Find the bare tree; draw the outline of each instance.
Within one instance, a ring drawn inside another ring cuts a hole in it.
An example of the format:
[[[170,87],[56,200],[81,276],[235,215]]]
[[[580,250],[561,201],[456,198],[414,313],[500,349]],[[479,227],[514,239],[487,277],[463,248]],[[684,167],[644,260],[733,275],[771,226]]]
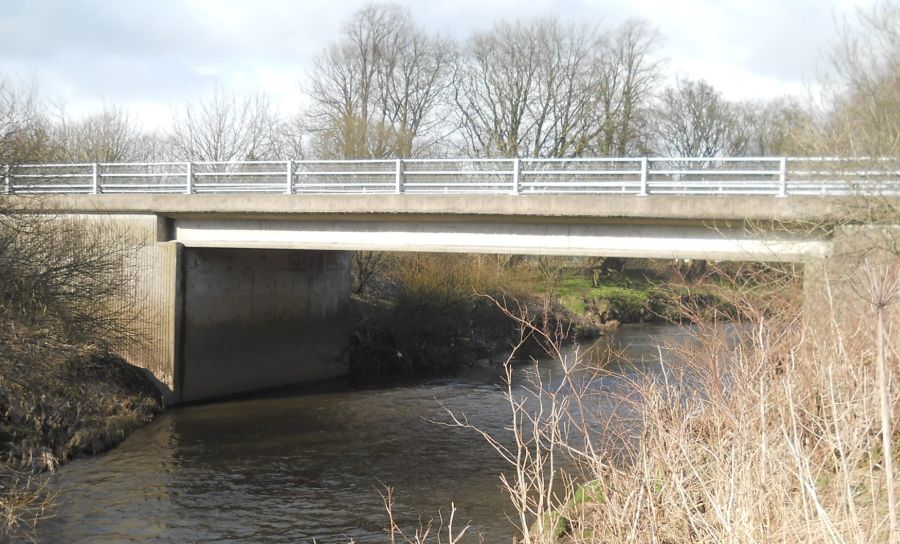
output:
[[[37,200],[29,204],[29,209],[15,209],[0,200],[0,271],[5,279],[0,289],[0,352],[4,344],[22,342],[29,334],[51,336],[45,340],[62,344],[81,343],[110,346],[125,339],[136,339],[133,311],[136,303],[132,298],[135,270],[131,264],[138,244],[125,229],[118,229],[107,223],[85,221],[50,215],[32,215],[42,203]]]
[[[0,164],[13,165],[25,162],[34,162],[51,157],[53,152],[47,121],[41,110],[38,95],[37,85],[33,82],[23,84],[6,77],[0,76]]]
[[[626,154],[637,146],[653,82],[659,69],[649,56],[656,34],[643,23],[632,20],[608,35],[595,25],[564,24],[552,17],[526,22],[500,22],[486,32],[475,34],[470,40],[459,66],[455,98],[464,151],[471,156],[574,156],[585,154]]]
[[[512,23],[501,21],[485,32],[475,34],[469,41],[465,57],[460,68],[459,83],[455,90],[455,99],[467,153],[473,156],[496,156],[509,157],[527,153],[527,136],[533,122],[529,114],[529,107],[533,101],[539,75],[539,65],[536,61],[540,47],[535,36],[543,22],[527,25],[520,22]]]
[[[442,137],[444,118],[440,111],[450,86],[452,63],[456,47],[446,38],[430,36],[414,25],[407,10],[395,5],[371,5],[357,12],[344,26],[341,39],[319,54],[315,61],[308,91],[313,106],[309,115],[317,155],[325,157],[361,158],[408,157],[428,148]]]
[[[352,274],[352,288],[354,294],[363,294],[371,281],[386,265],[389,257],[389,253],[377,251],[356,251],[353,253],[351,270]]]
[[[737,121],[747,136],[747,145],[744,151],[748,156],[777,156],[802,154],[802,147],[797,137],[797,127],[809,125],[811,119],[808,111],[798,100],[786,97],[765,101],[753,101],[737,104]]]
[[[290,117],[278,124],[274,132],[272,143],[272,148],[275,156],[287,159],[303,159],[306,155],[308,131],[309,130],[305,119],[301,113]]]
[[[590,151],[601,156],[631,156],[639,154],[646,154],[650,145],[652,105],[653,94],[660,79],[661,65],[653,55],[653,50],[659,38],[657,31],[645,21],[633,18],[617,28],[608,39],[607,47],[603,52],[598,66],[601,72],[597,92],[597,116],[592,122],[601,131]]]
[[[105,162],[144,161],[158,158],[162,139],[157,136],[143,133],[128,112],[115,105],[108,105],[99,112],[88,115],[80,119],[71,119],[62,108],[58,114],[53,129],[53,134],[59,159],[71,162]]]
[[[210,98],[186,105],[174,115],[170,137],[174,159],[197,161],[222,161],[278,159],[277,133],[280,127],[280,122],[267,96],[260,91],[248,96],[240,96],[217,88]]]
[[[704,81],[695,81],[679,79],[674,87],[666,89],[663,94],[657,111],[656,122],[659,149],[673,157],[708,157],[742,155],[748,147],[749,135],[740,121],[740,112],[737,106],[725,100],[717,90]]]
[[[897,156],[900,151],[900,3],[896,0],[881,0],[872,6],[860,9],[853,20],[844,23],[839,40],[831,53],[830,59],[834,74],[826,83],[826,100],[831,106],[815,140],[819,142],[820,152],[823,145],[833,154],[850,155]]]

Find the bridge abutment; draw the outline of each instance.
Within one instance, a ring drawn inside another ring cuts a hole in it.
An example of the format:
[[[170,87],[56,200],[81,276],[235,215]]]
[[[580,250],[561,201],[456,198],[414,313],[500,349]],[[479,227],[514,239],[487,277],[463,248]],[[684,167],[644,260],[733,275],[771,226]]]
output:
[[[182,269],[184,246],[175,242],[147,244],[137,250],[132,264],[135,290],[133,316],[131,326],[134,336],[118,348],[125,359],[130,363],[145,369],[158,388],[167,404],[177,402],[179,382],[176,375],[181,363],[178,343],[181,336],[183,312],[183,280]]]
[[[181,265],[182,313],[176,360],[175,401],[186,402],[298,383],[317,381],[344,375],[347,371],[346,349],[350,331],[350,256],[349,252],[288,250],[199,248],[183,248]]]
[[[350,331],[350,252],[340,251],[257,249],[193,248],[174,242],[151,242],[135,251],[135,279],[134,338],[118,348],[127,361],[148,371],[168,404],[185,403],[299,383],[307,383],[345,375],[348,368],[346,353]]]

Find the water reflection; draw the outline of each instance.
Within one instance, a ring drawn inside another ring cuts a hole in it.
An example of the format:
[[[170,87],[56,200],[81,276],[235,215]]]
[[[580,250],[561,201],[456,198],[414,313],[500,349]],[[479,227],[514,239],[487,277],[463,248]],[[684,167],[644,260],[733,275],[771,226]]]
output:
[[[435,514],[453,503],[458,507],[456,525],[472,520],[472,534],[481,533],[486,542],[509,542],[516,533],[507,518],[508,502],[497,476],[508,467],[481,437],[468,430],[437,425],[433,421],[447,421],[443,406],[496,436],[508,436],[509,407],[499,368],[472,370],[454,378],[389,388],[355,390],[342,385],[175,410],[130,437],[110,454],[73,461],[55,479],[60,507],[56,517],[45,524],[41,535],[48,542],[320,542],[384,542],[387,519],[379,492],[383,483],[396,489],[395,513],[401,526],[417,525],[420,514]],[[657,346],[678,334],[674,327],[650,326],[624,329],[615,339],[633,361],[615,369],[626,375],[659,366]],[[605,376],[595,386],[620,393],[629,380]],[[561,368],[550,363],[540,369],[545,384],[558,384]],[[529,365],[516,368],[513,387],[521,390],[528,378]],[[612,402],[606,409],[613,413],[619,406]]]

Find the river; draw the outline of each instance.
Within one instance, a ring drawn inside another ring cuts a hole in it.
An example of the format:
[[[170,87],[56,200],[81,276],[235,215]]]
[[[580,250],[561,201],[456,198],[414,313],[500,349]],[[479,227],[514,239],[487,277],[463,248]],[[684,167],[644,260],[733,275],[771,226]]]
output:
[[[73,460],[53,478],[59,508],[40,528],[41,541],[82,543],[155,542],[281,542],[356,543],[385,542],[388,520],[380,493],[386,485],[394,488],[397,524],[408,529],[440,512],[447,518],[451,503],[456,506],[455,528],[471,523],[468,535],[481,535],[487,543],[510,542],[516,533],[507,516],[512,512],[497,475],[509,468],[477,432],[435,424],[449,419],[444,409],[466,416],[473,425],[498,437],[508,437],[509,409],[500,367],[478,366],[453,377],[380,388],[362,388],[336,383],[225,402],[170,410],[106,454]],[[671,325],[626,326],[609,338],[611,342],[626,349],[630,362],[612,370],[632,373],[634,363],[651,370],[659,365],[657,345],[673,341],[679,331]],[[546,384],[552,385],[562,374],[558,363],[544,362],[540,369]],[[513,376],[514,390],[521,387],[532,365],[517,366]],[[625,380],[609,379],[599,387],[622,388]]]

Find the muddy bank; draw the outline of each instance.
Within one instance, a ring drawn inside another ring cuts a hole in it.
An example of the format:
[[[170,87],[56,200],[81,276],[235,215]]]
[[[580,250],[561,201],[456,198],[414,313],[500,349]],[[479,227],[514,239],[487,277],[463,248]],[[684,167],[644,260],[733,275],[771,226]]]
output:
[[[570,258],[552,261],[457,255],[415,254],[386,257],[380,268],[373,270],[352,301],[354,324],[350,350],[350,374],[355,381],[385,383],[403,376],[444,374],[484,359],[503,362],[519,339],[519,323],[495,304],[495,300],[505,301],[513,316],[522,316],[557,339],[588,340],[602,336],[623,324],[675,322],[693,319],[690,313],[701,307],[724,307],[726,303],[697,281],[680,285],[670,282],[670,269],[656,262],[660,270],[643,267],[610,271],[592,276]],[[540,343],[531,341],[519,354],[544,356]],[[362,275],[355,262],[354,275]]]
[[[452,372],[478,361],[488,360],[499,364],[506,358],[519,338],[518,324],[503,312],[493,301],[485,297],[468,297],[456,300],[403,299],[391,300],[370,296],[354,296],[352,302],[354,326],[350,344],[350,374],[353,381],[382,383],[404,377],[438,375]]]

